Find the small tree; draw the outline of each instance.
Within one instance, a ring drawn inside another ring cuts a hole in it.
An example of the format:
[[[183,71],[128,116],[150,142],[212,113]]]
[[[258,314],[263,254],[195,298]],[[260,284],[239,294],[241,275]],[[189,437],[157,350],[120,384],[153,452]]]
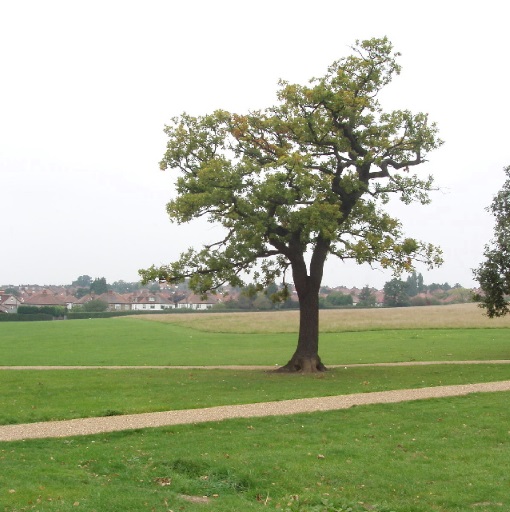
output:
[[[21,293],[18,287],[10,286],[6,287],[2,287],[2,288],[7,295],[12,295],[16,297],[20,297],[21,295]]]
[[[140,282],[126,282],[122,280],[112,282],[111,289],[118,293],[122,294],[135,292],[135,291],[139,290],[140,286]],[[159,286],[157,290],[159,292]]]
[[[424,281],[422,273],[418,274],[417,283],[417,287],[418,293],[422,293],[423,292],[425,288],[424,285]]]
[[[89,288],[92,282],[92,278],[90,276],[86,275],[80,275],[76,280],[72,282],[72,286],[75,286],[81,288]]]
[[[491,204],[487,209],[495,218],[494,237],[485,247],[484,254],[485,260],[474,272],[475,277],[478,281],[484,294],[476,298],[481,301],[480,306],[486,309],[487,314],[490,318],[504,316],[510,312],[509,304],[510,284],[510,165],[504,169],[507,178],[502,188],[494,198]]]
[[[385,283],[384,288],[384,307],[404,307],[410,305],[409,297],[407,291],[407,283],[399,279],[394,278],[390,281]]]
[[[358,297],[358,301],[357,306],[362,307],[374,307],[376,304],[376,296],[372,292],[371,288],[366,284],[361,291]]]
[[[105,278],[103,276],[102,278],[98,278],[94,279],[92,283],[90,285],[90,292],[91,294],[100,295],[108,292],[108,286]]]
[[[432,266],[441,262],[440,253],[435,247],[404,236],[400,222],[384,211],[383,207],[394,194],[407,204],[415,201],[429,203],[428,191],[432,189],[432,178],[410,174],[410,169],[423,163],[428,153],[440,145],[435,124],[424,113],[412,114],[409,110],[383,111],[377,96],[400,70],[391,42],[383,38],[357,42],[350,55],[333,63],[324,77],[314,79],[306,86],[280,82],[278,104],[265,110],[239,115],[220,110],[202,117],[182,115],[164,129],[169,138],[161,169],[174,169],[180,172],[177,182],[177,196],[166,205],[170,218],[181,224],[203,216],[223,226],[225,236],[200,250],[190,249],[172,264],[139,271],[143,281],[165,279],[177,282],[189,277],[190,288],[202,293],[219,287],[226,283],[241,287],[247,274],[262,285],[284,278],[289,271],[299,299],[300,319],[297,349],[284,369],[291,371],[320,371],[325,369],[318,354],[319,324],[319,295],[325,262],[329,255],[359,263],[380,264],[397,272],[412,270],[413,260],[421,260]],[[285,287],[281,298],[289,297]]]
[[[89,294],[90,291],[89,288],[77,288],[74,294],[74,296],[78,299],[79,299]]]
[[[413,296],[417,295],[417,277],[415,272],[414,272],[409,276],[407,277],[406,284],[406,290],[409,297],[413,297]]]
[[[327,305],[332,306],[353,306],[353,300],[351,295],[336,291],[333,291],[327,296],[325,301]]]

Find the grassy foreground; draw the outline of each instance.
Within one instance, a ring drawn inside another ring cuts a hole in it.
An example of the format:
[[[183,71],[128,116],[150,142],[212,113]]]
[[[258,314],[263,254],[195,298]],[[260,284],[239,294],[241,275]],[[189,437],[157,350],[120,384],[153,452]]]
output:
[[[273,510],[289,512],[501,512],[510,509],[510,477],[507,469],[510,456],[510,393],[493,393],[396,404],[358,407],[341,411],[139,430],[92,436],[0,443],[0,512],[67,512],[71,511],[102,512],[252,511]],[[338,368],[319,376],[281,375],[256,371],[154,370],[0,371],[0,424],[242,403],[510,379],[510,365],[470,364],[409,367],[368,367]],[[282,364],[295,347],[295,317],[293,327],[285,327],[287,314],[213,315],[173,315],[153,317],[0,325],[0,365]],[[435,315],[427,311],[428,320],[409,309],[405,322],[379,309],[346,321],[346,311],[327,311],[322,320],[321,355],[328,364],[401,361],[510,359],[510,330],[503,322],[484,325],[473,308],[444,307]]]
[[[200,370],[139,370],[43,371],[0,371],[0,425],[88,417],[163,411],[303,398],[447,385],[510,380],[510,364],[502,365],[457,365],[408,367],[367,367],[339,368],[317,376],[286,375],[256,371]]]
[[[1,446],[0,469],[1,510],[7,512],[35,510],[42,512],[63,512],[81,510],[89,512],[118,511],[128,512],[151,511],[259,511],[264,510],[328,512],[429,512],[502,511],[510,509],[508,461],[510,456],[509,409],[510,392],[396,404],[360,407],[348,410],[283,417],[254,419],[126,432],[86,437],[6,443]]]

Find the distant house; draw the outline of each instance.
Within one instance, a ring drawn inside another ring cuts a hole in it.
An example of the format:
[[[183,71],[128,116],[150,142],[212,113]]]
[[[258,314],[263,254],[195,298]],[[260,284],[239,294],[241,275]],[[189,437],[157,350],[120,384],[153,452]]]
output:
[[[131,310],[148,311],[160,311],[166,309],[170,309],[175,307],[174,303],[166,297],[159,293],[155,293],[151,294],[144,294],[131,297]]]
[[[26,305],[36,306],[40,307],[45,306],[58,306],[69,307],[69,297],[59,294],[55,294],[49,290],[45,289],[41,292],[37,293],[27,296],[24,300],[23,304]],[[71,308],[72,306],[72,300],[71,302]]]
[[[22,305],[22,303],[15,295],[7,294],[2,290],[0,290],[0,312],[5,313],[17,313],[17,309],[19,305]]]
[[[210,309],[215,305],[220,302],[219,298],[213,295],[205,297],[205,299],[198,295],[190,294],[189,296],[183,299],[177,303],[177,309],[192,309],[202,311]]]
[[[109,307],[109,311],[127,311],[131,310],[131,303],[130,299],[126,296],[112,291],[107,292],[95,297],[96,299],[101,300],[107,303]]]
[[[131,310],[131,302],[130,298],[124,295],[117,293],[113,291],[109,291],[99,295],[92,294],[88,294],[82,297],[76,301],[76,305],[82,305],[87,303],[93,300],[100,300],[108,304],[108,311],[127,311]]]
[[[74,304],[77,306],[81,306],[86,303],[97,298],[95,295],[88,294],[86,295],[85,295],[76,300]]]

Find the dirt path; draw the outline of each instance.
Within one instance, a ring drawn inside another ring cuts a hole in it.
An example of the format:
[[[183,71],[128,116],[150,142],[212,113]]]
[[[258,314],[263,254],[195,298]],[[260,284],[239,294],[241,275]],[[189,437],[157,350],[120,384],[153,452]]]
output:
[[[38,438],[63,437],[94,434],[133,429],[183,424],[190,424],[213,421],[220,421],[232,418],[244,418],[293,414],[344,409],[357,405],[388,403],[466,395],[472,393],[510,391],[510,380],[498,382],[399,390],[345,395],[240,405],[215,407],[200,409],[138,414],[25,424],[0,426],[0,441],[9,441]]]

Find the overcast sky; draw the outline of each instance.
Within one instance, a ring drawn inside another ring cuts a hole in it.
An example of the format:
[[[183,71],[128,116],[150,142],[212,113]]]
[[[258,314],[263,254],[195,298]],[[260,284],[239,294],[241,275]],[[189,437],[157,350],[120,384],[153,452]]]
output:
[[[429,162],[415,170],[425,175],[433,174],[441,191],[433,194],[432,205],[395,208],[409,234],[443,247],[445,263],[442,268],[430,272],[418,266],[427,283],[446,281],[474,287],[471,270],[481,262],[483,247],[492,235],[493,219],[484,210],[504,181],[503,167],[510,164],[508,8],[503,0],[415,2],[386,0],[345,1],[341,0],[260,0],[256,2],[217,0],[158,1],[98,0],[0,1],[0,284],[66,284],[84,274],[109,280],[138,281],[137,269],[174,260],[180,252],[213,238],[219,229],[205,222],[183,227],[169,222],[164,206],[174,193],[172,172],[160,172],[158,164],[165,150],[164,124],[183,111],[199,116],[219,108],[240,113],[274,104],[278,78],[298,83],[324,74],[329,64],[348,53],[355,40],[387,36],[401,54],[402,72],[385,91],[381,101],[386,109],[401,108],[425,112],[438,124],[444,146],[429,155]],[[392,275],[366,267],[358,268],[333,259],[328,262],[323,284],[382,287]]]

